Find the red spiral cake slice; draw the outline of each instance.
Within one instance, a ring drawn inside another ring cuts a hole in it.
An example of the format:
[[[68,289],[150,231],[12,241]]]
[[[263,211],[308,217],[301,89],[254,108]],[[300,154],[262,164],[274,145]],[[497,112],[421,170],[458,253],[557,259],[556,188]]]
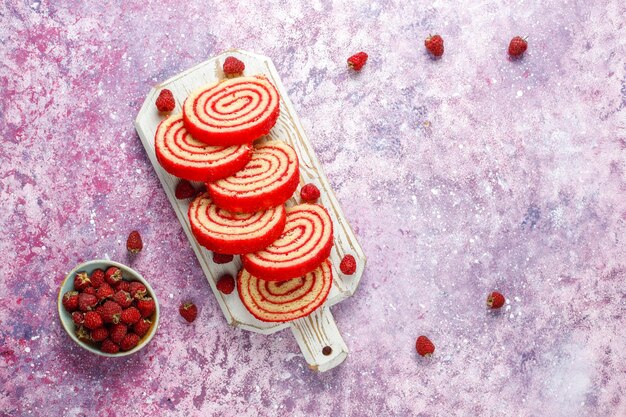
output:
[[[261,250],[273,242],[283,231],[286,220],[286,212],[284,206],[280,205],[266,210],[253,213],[236,214],[221,209],[212,202],[207,192],[195,198],[191,203],[188,210],[188,215],[192,231],[198,242],[208,249],[223,254],[241,254]]]
[[[269,141],[255,146],[251,159],[245,167],[233,175],[213,183],[207,184],[208,189],[215,204],[226,210],[234,212],[254,212],[282,204],[292,196],[297,187],[299,179],[299,164],[297,155],[293,148],[283,142],[277,141]]]
[[[174,115],[164,120],[159,124],[155,136],[155,148],[157,159],[163,168],[169,173],[178,177],[193,181],[215,181],[230,176],[244,167],[250,159],[252,154],[252,146],[248,144],[229,146],[214,146],[195,140],[184,127],[182,115]]]
[[[243,304],[252,315],[261,321],[272,322],[284,322],[294,320],[308,315],[322,305],[329,294],[332,284],[332,269],[330,261],[327,259],[316,269],[300,277],[278,282],[262,280],[250,274],[247,270],[243,269],[239,273],[237,281],[238,294]]]
[[[329,257],[333,243],[333,227],[331,218],[325,208],[316,204],[302,204],[287,209],[287,218],[284,230],[278,239],[264,249],[256,252],[243,255],[242,260],[245,269],[258,278],[271,281],[283,281],[304,275],[316,269],[323,261]]]
[[[185,125],[194,138],[212,145],[230,145],[248,143],[268,133],[274,125],[279,115],[279,95],[275,87],[262,75],[252,77],[239,77],[218,82],[214,84],[202,87],[189,95],[183,106],[183,113]]]

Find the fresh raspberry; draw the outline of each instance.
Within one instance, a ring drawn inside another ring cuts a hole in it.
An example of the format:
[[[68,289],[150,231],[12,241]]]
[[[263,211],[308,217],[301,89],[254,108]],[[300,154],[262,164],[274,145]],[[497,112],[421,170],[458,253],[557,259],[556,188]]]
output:
[[[129,289],[130,285],[129,281],[124,280],[120,280],[116,286],[114,286],[114,289],[117,291],[124,291],[129,292]]]
[[[104,312],[104,306],[101,304],[100,304],[95,308],[94,312],[95,311],[102,316]]]
[[[229,274],[225,274],[217,281],[216,286],[218,290],[224,294],[231,294],[233,291],[235,287],[235,282],[233,276]]]
[[[90,286],[91,284],[90,278],[86,272],[78,272],[74,278],[74,289],[78,291],[82,291],[86,288]]]
[[[83,324],[84,322],[84,313],[78,311],[74,311],[72,314],[72,319],[75,325],[79,326]]]
[[[367,61],[368,57],[367,53],[363,52],[358,52],[358,53],[349,57],[347,61],[350,68],[351,68],[356,71],[360,71]]]
[[[138,321],[138,322],[133,325],[133,332],[137,334],[138,336],[143,337],[149,330],[152,324],[151,320],[145,318]]]
[[[99,301],[110,298],[115,294],[115,292],[111,286],[109,284],[105,282],[97,289],[96,294],[97,297]]]
[[[140,252],[143,248],[143,244],[141,236],[138,231],[135,230],[130,233],[127,239],[127,250],[132,253],[135,254]]]
[[[123,351],[127,351],[132,349],[137,346],[138,343],[140,339],[138,335],[133,333],[127,333],[120,343],[120,349]]]
[[[527,49],[528,43],[526,39],[519,36],[515,36],[517,37],[512,38],[509,45],[508,52],[511,57],[516,58],[521,57]]]
[[[103,321],[101,315],[94,311],[89,311],[85,313],[84,318],[84,326],[87,328],[92,330],[102,326],[103,325]]]
[[[91,341],[90,333],[88,329],[86,329],[83,325],[75,329],[75,334],[79,340],[88,342]]]
[[[131,281],[129,287],[129,292],[131,296],[132,297],[136,299],[142,298],[143,297],[147,294],[147,290],[144,284],[138,281]]]
[[[190,323],[194,321],[196,319],[197,315],[197,307],[191,302],[186,302],[180,306],[179,311],[180,315],[188,322]]]
[[[428,357],[432,355],[435,351],[435,347],[431,340],[425,336],[418,336],[416,343],[416,349],[418,354],[422,356]]]
[[[126,325],[122,323],[117,323],[119,324],[115,324],[111,325],[109,329],[110,333],[110,338],[114,343],[119,344],[127,333],[128,329]]]
[[[495,291],[490,294],[489,295],[487,299],[487,306],[492,309],[498,309],[502,307],[505,303],[505,297],[500,293]]]
[[[78,304],[80,311],[86,312],[92,310],[96,305],[98,301],[96,296],[94,295],[82,293],[80,294],[79,295]]]
[[[168,88],[161,90],[157,99],[155,103],[157,108],[159,112],[169,112],[175,109],[176,104],[175,99],[172,93]]]
[[[425,46],[428,51],[435,57],[441,57],[444,52],[444,41],[440,35],[436,34],[437,35],[430,35],[425,41]]]
[[[197,192],[191,183],[187,180],[181,180],[177,185],[175,189],[175,194],[176,198],[180,200],[192,198],[196,196]]]
[[[95,296],[97,292],[97,289],[93,287],[90,286],[90,287],[85,288],[83,291],[84,294],[94,295]]]
[[[106,270],[105,274],[105,278],[106,282],[110,284],[111,286],[115,286],[118,282],[122,280],[122,273],[121,271],[118,267],[112,266]]]
[[[223,264],[230,263],[234,258],[234,256],[229,254],[222,254],[215,252],[213,252],[213,262],[217,264]]]
[[[79,293],[76,291],[68,291],[63,295],[62,299],[62,303],[67,312],[72,312],[78,309]]]
[[[140,311],[142,318],[146,318],[152,315],[156,309],[155,300],[151,297],[144,297],[137,300],[136,304],[136,308]]]
[[[308,184],[307,184],[303,187],[302,188],[300,192],[301,199],[306,202],[312,203],[316,201],[320,198],[320,190],[314,184],[310,183]]]
[[[102,306],[102,310],[99,312],[102,318],[105,323],[119,323],[123,311],[121,306],[115,302],[108,299]]]
[[[105,281],[105,272],[101,269],[97,269],[92,272],[92,273],[90,277],[91,285],[95,288],[99,288]]]
[[[344,256],[340,264],[340,269],[343,274],[347,275],[351,275],[355,273],[357,265],[356,266],[356,261],[353,255],[348,254]]]
[[[141,315],[140,311],[136,308],[131,306],[131,307],[127,308],[122,311],[120,321],[126,324],[133,324],[140,320],[141,319]]]
[[[127,291],[119,290],[114,294],[113,299],[113,300],[123,308],[125,308],[129,307],[132,303],[133,299]]]
[[[226,76],[237,76],[242,74],[245,68],[245,64],[240,60],[234,57],[230,56],[225,59],[223,66],[223,70]]]
[[[90,336],[92,340],[96,342],[100,342],[106,339],[107,338],[109,333],[106,327],[100,327],[91,331]]]
[[[102,343],[100,347],[100,350],[105,353],[114,354],[119,352],[119,346],[116,344],[110,339],[105,339]]]

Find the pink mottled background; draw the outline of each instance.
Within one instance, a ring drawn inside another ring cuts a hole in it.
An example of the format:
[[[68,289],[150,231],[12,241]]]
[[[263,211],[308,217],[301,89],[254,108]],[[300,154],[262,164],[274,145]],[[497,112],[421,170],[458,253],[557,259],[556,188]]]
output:
[[[626,6],[619,0],[553,2],[467,1],[259,2],[143,1],[111,2],[4,1],[0,9],[0,258],[0,416],[112,416],[135,415],[228,416],[625,416],[626,408]],[[332,311],[352,353],[340,367],[321,375],[308,370],[289,331],[268,337],[230,328],[226,324],[131,124],[151,86],[232,46],[268,55],[275,63],[339,199],[370,260],[359,291]],[[105,256],[128,263],[124,240],[131,229],[140,229],[147,247],[131,264],[150,280],[162,301],[162,321],[156,339],[141,353],[118,361],[99,358],[77,348],[63,332],[56,317],[56,295],[63,275],[79,262]],[[423,52],[423,41],[429,32],[443,34],[447,50],[442,60],[432,61]],[[505,51],[510,37],[529,34],[530,49],[522,61],[508,61]],[[176,313],[180,301],[191,296],[201,308],[196,324],[186,326]],[[509,301],[499,314],[486,313],[483,300],[492,289],[504,291]],[[414,340],[426,333],[438,347],[431,361],[416,358]],[[360,75],[347,72],[345,58],[361,49],[372,57]]]

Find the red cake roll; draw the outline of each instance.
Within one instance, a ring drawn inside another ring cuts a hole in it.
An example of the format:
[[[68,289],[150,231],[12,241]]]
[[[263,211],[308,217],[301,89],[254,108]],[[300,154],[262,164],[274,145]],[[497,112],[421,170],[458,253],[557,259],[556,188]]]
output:
[[[222,81],[202,87],[190,94],[183,105],[183,113],[185,126],[194,138],[211,145],[230,145],[248,143],[268,133],[274,125],[279,115],[279,95],[276,89],[265,76],[255,76],[253,77],[239,77]]]
[[[332,285],[332,269],[330,261],[327,259],[316,269],[302,276],[285,281],[268,281],[257,278],[244,269],[240,271],[237,281],[238,294],[243,304],[252,315],[261,321],[270,322],[285,322],[294,320],[308,315],[322,305],[328,296]]]
[[[208,190],[215,204],[226,210],[234,212],[254,212],[282,204],[292,196],[297,187],[299,180],[299,164],[297,155],[293,148],[283,142],[277,141],[269,141],[255,146],[251,159],[244,168],[231,176],[207,185]]]
[[[302,204],[287,209],[287,218],[284,230],[278,239],[262,250],[242,255],[243,267],[253,275],[263,280],[276,281],[288,280],[311,272],[330,256],[333,243],[333,226],[331,218],[325,208],[316,204]]]
[[[221,209],[212,202],[207,192],[195,198],[191,203],[188,210],[188,215],[192,231],[198,242],[208,249],[221,254],[241,254],[261,250],[277,239],[283,231],[286,220],[286,212],[283,205],[277,206],[264,211],[236,214]]]
[[[244,167],[250,160],[252,153],[252,148],[251,144],[228,146],[214,146],[195,140],[184,127],[182,115],[174,115],[160,122],[155,135],[155,148],[157,159],[163,168],[169,173],[178,177],[193,181],[215,181],[230,176]]]

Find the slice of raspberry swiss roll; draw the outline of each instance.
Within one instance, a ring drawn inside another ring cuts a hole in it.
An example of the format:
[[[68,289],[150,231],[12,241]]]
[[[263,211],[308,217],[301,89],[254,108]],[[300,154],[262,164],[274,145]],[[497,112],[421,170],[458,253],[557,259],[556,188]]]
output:
[[[207,188],[215,204],[226,210],[234,212],[254,212],[267,209],[284,203],[292,196],[298,185],[299,179],[299,163],[297,155],[292,147],[281,141],[274,140],[255,145],[251,158],[244,168],[233,175],[218,181],[207,184]]]
[[[326,259],[322,264],[312,271],[299,277],[284,281],[269,281],[257,278],[244,269],[240,271],[237,280],[238,295],[246,308],[253,316],[262,321],[271,322],[285,322],[294,320],[308,315],[322,305],[327,298],[331,288],[333,278],[330,260]]]
[[[280,236],[286,223],[286,210],[282,204],[265,210],[249,213],[233,213],[222,209],[215,205],[207,193],[203,193],[194,199],[191,203],[188,210],[188,216],[193,234],[199,243],[208,249],[221,254],[241,254],[258,251],[268,246]]]
[[[248,77],[239,77],[220,81],[200,88],[192,92],[185,101],[183,107],[183,114],[185,126],[195,139],[212,145],[231,145],[249,143],[268,133],[275,124],[280,112],[279,95],[275,87],[264,75]]]
[[[270,245],[259,251],[246,254],[242,256],[243,266],[249,273],[258,278],[270,281],[281,281],[303,276],[319,267],[330,255],[333,244],[333,226],[332,221],[326,209],[319,204],[301,204],[287,209],[287,214],[285,227],[279,238]]]
[[[230,176],[243,168],[249,161],[252,155],[252,144],[246,144],[230,146],[214,146],[198,141],[191,136],[184,126],[182,115],[172,115],[160,123],[155,134],[155,150],[158,161],[167,172],[177,177],[189,180],[206,182],[215,181]]]

